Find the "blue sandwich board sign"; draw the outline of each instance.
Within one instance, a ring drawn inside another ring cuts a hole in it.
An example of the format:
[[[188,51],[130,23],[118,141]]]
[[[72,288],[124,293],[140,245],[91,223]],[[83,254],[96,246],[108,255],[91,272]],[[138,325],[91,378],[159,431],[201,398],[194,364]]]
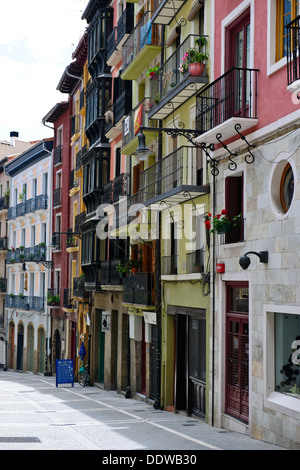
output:
[[[74,369],[73,360],[65,359],[58,359],[60,360],[56,360],[56,387],[58,387],[58,384],[72,383],[73,388],[74,386]]]

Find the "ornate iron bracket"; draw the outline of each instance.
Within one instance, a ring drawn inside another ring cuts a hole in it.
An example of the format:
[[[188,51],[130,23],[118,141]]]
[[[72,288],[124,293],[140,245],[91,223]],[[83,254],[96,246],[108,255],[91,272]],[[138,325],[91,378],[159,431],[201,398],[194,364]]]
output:
[[[219,132],[216,136],[216,138],[225,150],[229,153],[229,157],[230,163],[228,164],[228,168],[232,171],[233,171],[237,168],[237,164],[233,161],[231,157],[235,157],[238,155],[236,154],[231,152],[227,145],[223,143],[221,139],[222,139],[222,134],[220,133]]]
[[[187,22],[187,20],[186,18],[182,17],[179,22],[178,22],[177,18],[176,13],[178,9],[175,6],[174,0],[168,0],[167,4],[168,4],[172,5],[174,12],[174,17],[176,22],[178,26],[186,26]]]
[[[255,158],[253,154],[250,149],[254,149],[256,147],[249,143],[244,135],[240,133],[241,125],[238,123],[234,126],[236,131],[244,142],[247,144],[248,148],[249,155],[246,155],[245,157],[245,161],[247,164],[251,164],[254,162]]]

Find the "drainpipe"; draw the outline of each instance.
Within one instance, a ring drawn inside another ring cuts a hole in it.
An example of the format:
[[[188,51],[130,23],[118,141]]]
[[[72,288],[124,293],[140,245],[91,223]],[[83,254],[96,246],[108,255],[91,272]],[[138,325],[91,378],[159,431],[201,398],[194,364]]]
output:
[[[155,296],[156,306],[156,374],[157,372],[156,378],[157,388],[155,401],[153,406],[157,409],[161,407],[161,343],[162,339],[161,328],[161,211],[159,211],[157,220],[158,226],[158,236],[155,243],[155,279],[159,281],[156,284]],[[161,61],[160,59],[161,66],[164,62],[164,54],[165,32],[165,27],[166,26],[162,25],[161,34]],[[158,153],[158,161],[161,161],[162,157],[162,131],[159,132]],[[159,128],[162,128],[162,122],[163,121],[159,120]]]

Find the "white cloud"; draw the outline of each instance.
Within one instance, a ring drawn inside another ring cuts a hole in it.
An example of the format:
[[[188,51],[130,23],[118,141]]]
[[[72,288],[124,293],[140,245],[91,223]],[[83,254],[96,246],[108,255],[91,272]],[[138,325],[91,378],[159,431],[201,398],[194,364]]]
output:
[[[54,0],[50,2],[43,0],[11,0],[7,2],[1,2],[0,31],[0,140],[8,140],[10,130],[18,131],[22,140],[33,140],[47,137],[51,132],[41,124],[42,117],[58,102],[68,98],[55,89],[65,68],[72,60],[72,54],[86,28],[86,22],[81,19],[82,13],[89,0]]]

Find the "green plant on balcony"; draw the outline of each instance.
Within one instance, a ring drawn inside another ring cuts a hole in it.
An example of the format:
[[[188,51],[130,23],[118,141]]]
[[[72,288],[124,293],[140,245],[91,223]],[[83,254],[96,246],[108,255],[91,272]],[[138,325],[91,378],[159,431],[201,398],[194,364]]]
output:
[[[126,274],[128,275],[130,273],[132,274],[138,270],[141,266],[141,262],[142,261],[138,260],[131,259],[127,261],[124,266]]]
[[[19,194],[19,201],[22,202],[25,197],[26,193],[26,188],[22,189],[24,190]]]
[[[158,65],[156,66],[148,69],[148,70],[146,74],[147,77],[151,76],[149,77],[151,77],[159,70],[159,66]]]
[[[15,294],[11,293],[9,294],[10,298],[13,298],[15,296],[13,295]]]
[[[24,251],[24,246],[20,245],[19,248],[20,251]]]
[[[200,37],[195,40],[196,47],[191,48],[186,51],[182,59],[182,63],[180,65],[179,69],[178,69],[181,74],[185,74],[189,72],[192,74],[196,74],[191,71],[196,67],[190,67],[194,64],[202,64],[197,67],[197,74],[201,74],[203,73],[205,61],[209,59],[209,54],[200,50],[208,43],[205,37]]]
[[[154,97],[154,102],[155,104],[159,103],[161,96],[158,92],[155,98]]]
[[[74,237],[69,237],[68,239],[67,237],[66,245],[69,247],[76,247],[76,238]]]
[[[55,295],[51,294],[48,292],[47,297],[47,304],[49,305],[56,306],[60,304],[60,299],[59,295]]]
[[[19,294],[19,298],[24,298],[24,294],[20,292]]]
[[[46,246],[45,242],[41,242],[37,245],[40,247],[46,247]]]

